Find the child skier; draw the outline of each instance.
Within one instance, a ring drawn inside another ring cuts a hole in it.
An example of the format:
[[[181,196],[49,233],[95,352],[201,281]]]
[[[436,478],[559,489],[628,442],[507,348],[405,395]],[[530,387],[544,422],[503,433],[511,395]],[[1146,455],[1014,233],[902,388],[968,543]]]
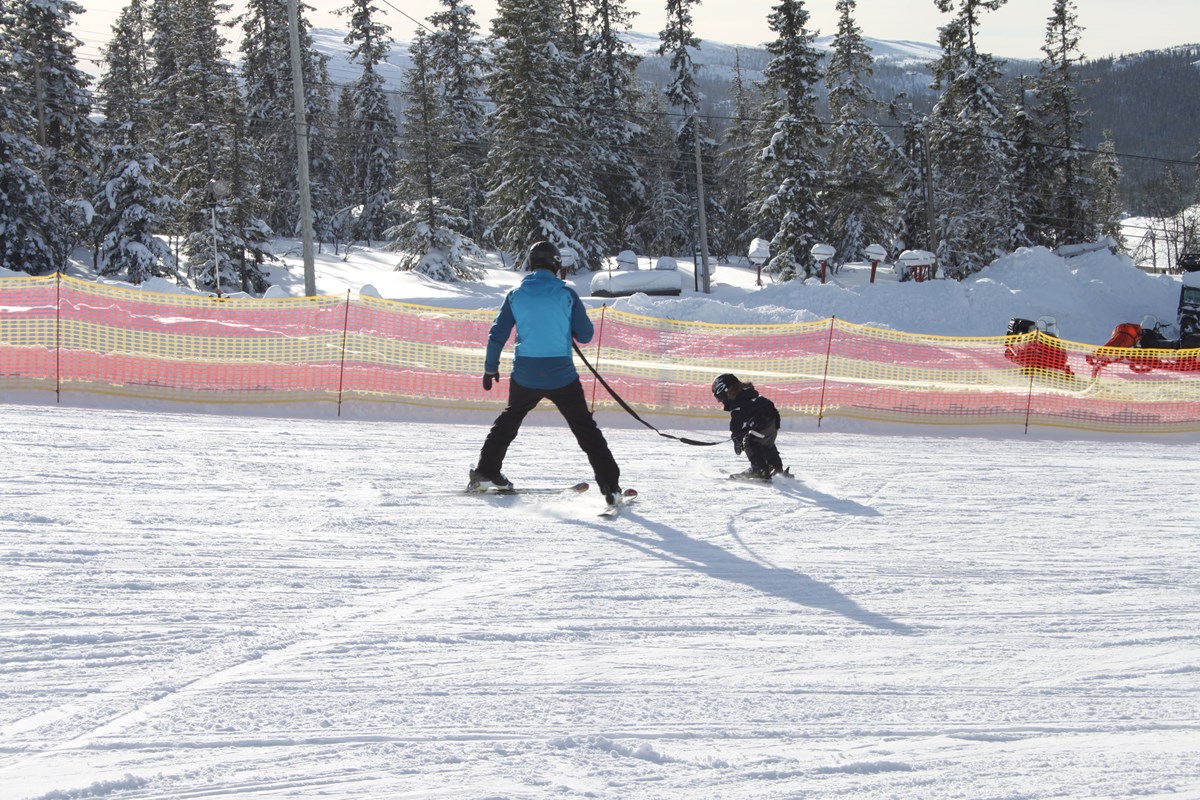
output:
[[[745,453],[750,463],[749,469],[729,476],[734,479],[768,481],[776,474],[791,475],[783,467],[780,454],[775,444],[781,420],[775,405],[768,399],[759,394],[752,384],[742,382],[733,374],[722,374],[715,379],[712,385],[713,396],[731,413],[730,428],[735,454]]]

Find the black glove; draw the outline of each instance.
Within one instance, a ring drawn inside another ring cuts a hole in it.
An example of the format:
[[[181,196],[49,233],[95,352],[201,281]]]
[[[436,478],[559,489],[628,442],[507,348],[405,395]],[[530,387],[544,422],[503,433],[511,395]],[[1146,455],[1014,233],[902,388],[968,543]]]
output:
[[[490,391],[494,382],[498,384],[500,381],[500,376],[498,372],[493,372],[491,373],[484,373],[482,380],[482,386],[485,391]]]
[[[736,455],[742,454],[744,447],[742,438],[738,437],[733,440],[734,451]]]
[[[744,451],[749,443],[754,439],[760,440],[765,438],[762,433],[753,429],[749,429],[743,437],[735,441],[735,452],[739,454]]]

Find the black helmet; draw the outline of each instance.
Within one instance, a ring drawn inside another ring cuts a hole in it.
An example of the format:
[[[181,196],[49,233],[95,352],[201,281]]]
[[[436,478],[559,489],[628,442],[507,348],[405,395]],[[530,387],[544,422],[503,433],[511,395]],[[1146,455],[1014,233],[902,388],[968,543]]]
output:
[[[742,385],[739,379],[735,375],[726,373],[719,376],[714,380],[711,389],[715,399],[723,403],[728,402],[730,389],[739,390]]]
[[[547,241],[539,241],[532,245],[528,252],[528,262],[530,270],[541,269],[556,271],[561,268],[560,250],[554,245]]]

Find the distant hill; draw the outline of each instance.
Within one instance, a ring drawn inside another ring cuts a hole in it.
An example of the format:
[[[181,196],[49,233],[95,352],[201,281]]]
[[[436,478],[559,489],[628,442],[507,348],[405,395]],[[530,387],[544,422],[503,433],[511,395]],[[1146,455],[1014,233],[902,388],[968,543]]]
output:
[[[1093,149],[1101,141],[1104,129],[1112,129],[1119,153],[1139,156],[1122,160],[1131,213],[1157,213],[1152,206],[1161,200],[1164,164],[1159,158],[1189,163],[1200,148],[1200,45],[1183,45],[1171,48],[1087,61],[1079,69],[1081,94],[1090,113],[1083,136],[1084,145]],[[875,57],[875,72],[869,84],[878,99],[886,103],[902,98],[920,112],[929,109],[937,97],[931,89],[930,63],[940,55],[940,47],[931,43],[866,39]],[[705,112],[715,117],[718,134],[724,118],[731,116],[731,85],[736,67],[740,67],[745,83],[759,82],[770,57],[765,48],[703,41],[693,57],[698,68],[697,83],[705,99]],[[315,47],[329,57],[330,79],[338,85],[357,79],[358,67],[348,61],[343,31],[313,29]],[[642,59],[638,74],[648,85],[663,86],[670,80],[668,58],[657,56],[658,36],[633,32],[626,36]],[[405,72],[411,64],[406,43],[397,42],[387,63],[380,70],[390,90],[400,91]],[[1013,59],[1003,62],[1004,74],[1014,81],[1037,74],[1037,61]],[[1185,163],[1171,166],[1195,197],[1196,170]],[[817,45],[829,50],[833,36],[818,37]],[[821,104],[825,101],[824,85],[817,88]],[[395,109],[399,114],[403,107],[398,96]]]

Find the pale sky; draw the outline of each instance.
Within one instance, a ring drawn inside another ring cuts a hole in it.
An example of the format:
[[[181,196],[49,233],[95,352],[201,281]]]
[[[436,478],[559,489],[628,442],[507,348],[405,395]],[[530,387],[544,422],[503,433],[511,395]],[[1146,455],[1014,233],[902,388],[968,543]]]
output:
[[[1076,0],[1079,23],[1084,28],[1081,49],[1086,57],[1095,58],[1200,42],[1200,2],[1193,0]],[[1040,59],[1046,20],[1050,15],[1054,0],[1009,0],[1003,8],[985,15],[981,27],[981,49],[998,57]],[[936,43],[939,29],[950,16],[937,11],[933,0],[858,0],[856,18],[865,35],[875,38]],[[693,8],[694,29],[698,38],[732,44],[759,45],[773,38],[766,19],[778,0],[708,0]],[[112,25],[127,0],[81,0],[87,11],[78,18],[75,33],[86,43],[77,52],[84,59],[99,59],[101,45],[110,38]],[[444,7],[436,0],[375,0],[384,24],[391,25],[394,40],[410,41],[417,26],[409,17],[422,22]],[[637,13],[632,26],[635,31],[656,35],[665,24],[665,0],[628,0],[627,8]],[[333,13],[347,4],[347,0],[307,0],[316,10],[310,18],[315,27],[342,29],[346,19]],[[835,0],[809,0],[810,26],[823,35],[836,32]],[[475,0],[476,20],[485,34],[496,11],[496,0]],[[234,11],[242,9],[243,3],[232,0]]]

